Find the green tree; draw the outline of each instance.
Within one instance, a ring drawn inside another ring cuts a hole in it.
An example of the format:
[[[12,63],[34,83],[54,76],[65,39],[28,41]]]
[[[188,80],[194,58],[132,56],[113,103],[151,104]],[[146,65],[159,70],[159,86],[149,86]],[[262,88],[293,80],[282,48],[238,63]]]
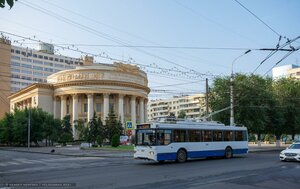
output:
[[[14,117],[12,127],[14,137],[13,138],[14,143],[21,145],[25,145],[27,143],[28,129],[28,118],[29,112],[26,108],[24,111],[18,110],[16,108],[14,115]]]
[[[104,134],[106,138],[111,144],[112,140],[112,138],[115,134],[116,135],[120,136],[123,130],[122,124],[121,124],[120,120],[117,120],[116,116],[113,110],[108,114],[108,116],[105,121],[106,124],[104,126]]]
[[[12,144],[14,140],[13,139],[14,137],[12,125],[13,123],[14,115],[11,113],[5,113],[4,119],[0,120],[0,143],[7,143],[5,144],[10,145]]]
[[[240,74],[236,76],[235,89],[235,115],[236,123],[241,124],[247,126],[250,133],[254,133],[258,135],[258,140],[261,140],[261,136],[265,131],[267,122],[269,118],[269,113],[268,109],[272,100],[272,78],[264,78],[258,75],[251,75],[249,76]]]
[[[267,110],[272,93],[271,89],[272,87],[272,80],[269,78],[264,78],[260,76],[256,75],[250,75],[236,74],[234,81],[234,100],[235,104],[234,108],[235,112],[235,123],[247,126],[250,133],[256,133],[259,141],[261,134],[265,132],[265,127],[268,120],[269,115]],[[216,111],[230,106],[230,79],[227,75],[226,77],[220,77],[215,79],[209,95],[209,102],[210,108],[214,111]],[[229,125],[230,112],[228,108],[228,111],[224,111],[218,114],[214,115],[214,119],[222,122]]]
[[[179,112],[178,118],[181,119],[185,119],[186,117],[186,112],[182,110]]]
[[[79,140],[85,140],[85,135],[86,129],[84,120],[80,119],[79,120],[75,120],[75,127],[77,134]]]
[[[291,134],[292,135],[292,139],[294,140],[294,136],[298,133],[300,133],[300,101],[300,81],[293,78],[283,78],[275,81],[273,85],[274,89],[274,92],[277,98],[279,103],[278,103],[280,108],[283,112],[284,121],[283,126],[283,132],[287,134]]]
[[[98,143],[100,139],[99,137],[104,138],[102,137],[103,135],[103,124],[101,120],[101,118],[97,118],[96,113],[95,111],[93,117],[88,124],[89,129],[90,143],[91,141],[94,145],[98,139]],[[101,141],[101,143],[100,146],[102,143]]]
[[[210,90],[209,97],[209,105],[212,111],[217,111],[230,106],[230,95],[229,97],[230,78],[228,77],[216,77],[214,81]],[[214,120],[217,120],[223,123],[228,125],[229,123],[229,118],[230,116],[229,111],[223,111],[213,116]]]
[[[60,136],[59,138],[59,142],[65,145],[68,142],[74,141],[73,140],[72,127],[70,121],[70,115],[66,115],[63,119],[61,123],[62,123],[61,128],[62,126],[62,131]]]

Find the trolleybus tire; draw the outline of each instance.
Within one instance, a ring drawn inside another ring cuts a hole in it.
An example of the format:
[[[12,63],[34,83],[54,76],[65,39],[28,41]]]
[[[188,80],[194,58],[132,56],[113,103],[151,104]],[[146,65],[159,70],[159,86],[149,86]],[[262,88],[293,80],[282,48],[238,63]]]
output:
[[[226,159],[232,158],[233,157],[233,153],[232,148],[228,146],[229,147],[226,147],[224,156],[225,156]]]
[[[187,158],[187,154],[185,150],[183,149],[179,149],[177,153],[176,161],[180,163],[182,163],[186,162]]]

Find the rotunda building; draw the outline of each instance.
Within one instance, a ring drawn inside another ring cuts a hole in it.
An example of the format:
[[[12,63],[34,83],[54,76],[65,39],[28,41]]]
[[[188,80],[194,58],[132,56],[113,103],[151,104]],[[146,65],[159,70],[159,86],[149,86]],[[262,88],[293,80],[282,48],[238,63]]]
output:
[[[81,119],[87,122],[93,117],[94,113],[104,121],[110,111],[113,111],[121,121],[124,127],[126,121],[130,121],[134,124],[147,122],[147,109],[148,95],[150,91],[148,87],[148,82],[146,73],[142,71],[136,66],[116,62],[113,64],[94,64],[76,67],[75,69],[66,70],[58,72],[47,77],[47,83],[35,83],[9,96],[11,112],[16,108],[21,109],[28,107],[39,107],[48,112],[54,115],[55,118],[64,118],[67,114],[71,116],[74,138],[75,136],[75,121]]]

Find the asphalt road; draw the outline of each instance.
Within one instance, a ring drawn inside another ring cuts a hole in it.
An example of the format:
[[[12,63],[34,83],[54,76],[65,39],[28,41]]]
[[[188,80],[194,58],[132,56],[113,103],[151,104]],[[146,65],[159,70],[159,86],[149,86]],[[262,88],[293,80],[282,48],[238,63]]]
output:
[[[75,157],[41,154],[34,154],[18,152],[0,151],[0,189],[5,188],[87,188],[120,188],[124,189],[155,188],[167,189],[172,188],[198,188],[247,189],[270,188],[274,189],[291,188],[299,188],[300,184],[300,162],[280,162],[278,156],[278,152],[265,152],[251,153],[244,156],[235,157],[232,159],[205,159],[189,161],[185,163],[181,164],[170,162],[162,164],[128,158],[109,158],[87,157]],[[19,186],[13,187],[5,187],[5,184],[19,184]],[[38,185],[29,185],[30,184],[49,184],[42,187],[32,187]],[[70,184],[65,187],[61,187],[57,184]],[[26,187],[21,187],[22,184],[28,184]],[[52,185],[56,187],[48,187]]]

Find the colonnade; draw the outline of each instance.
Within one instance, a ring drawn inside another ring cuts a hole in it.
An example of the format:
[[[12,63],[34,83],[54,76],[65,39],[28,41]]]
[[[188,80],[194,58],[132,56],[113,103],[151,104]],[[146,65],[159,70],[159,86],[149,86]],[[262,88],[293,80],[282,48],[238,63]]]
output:
[[[133,125],[135,125],[138,123],[143,123],[147,122],[147,99],[142,97],[131,95],[117,94],[101,93],[103,94],[87,93],[82,93],[78,94],[74,94],[55,96],[53,104],[53,114],[55,118],[59,118],[63,119],[67,114],[71,115],[72,124],[73,136],[76,136],[74,122],[79,119],[83,119],[87,122],[92,119],[94,112],[101,116],[102,121],[105,122],[105,120],[112,108],[117,116],[121,121],[124,128],[125,124],[125,121],[132,121]],[[95,105],[98,105],[97,110]],[[97,102],[101,103],[101,108],[99,103]],[[101,96],[103,98],[98,98]],[[95,99],[97,96],[97,100]],[[81,101],[78,99],[82,99]],[[98,100],[101,99],[101,101]]]

